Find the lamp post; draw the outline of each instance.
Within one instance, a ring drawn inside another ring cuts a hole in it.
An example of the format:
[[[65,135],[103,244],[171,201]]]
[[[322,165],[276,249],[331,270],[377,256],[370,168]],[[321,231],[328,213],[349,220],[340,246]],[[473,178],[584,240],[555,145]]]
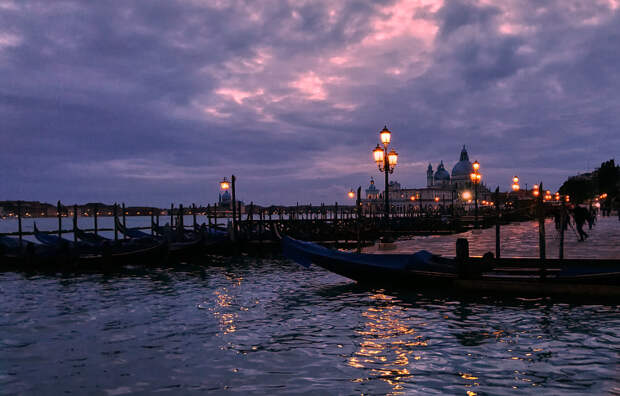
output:
[[[391,133],[385,125],[384,127],[380,132],[380,139],[383,146],[382,148],[378,143],[373,152],[373,156],[380,172],[383,172],[385,177],[385,200],[384,217],[387,223],[389,220],[389,174],[393,172],[396,165],[397,165],[398,155],[393,149],[388,153],[388,149],[391,139]]]
[[[475,219],[474,228],[477,229],[478,227],[478,186],[480,183],[482,175],[479,172],[480,164],[475,160],[473,164],[472,164],[474,172],[470,174],[471,181],[473,182],[475,189],[475,195],[474,199],[475,201]]]
[[[231,196],[232,218],[232,239],[235,240],[236,238],[236,203],[235,186],[236,178],[234,174],[231,177],[231,182],[228,181],[226,177],[224,177],[220,184],[221,189],[225,191],[231,188]]]
[[[351,189],[347,194],[348,198],[352,199],[355,198],[356,195],[354,191]]]

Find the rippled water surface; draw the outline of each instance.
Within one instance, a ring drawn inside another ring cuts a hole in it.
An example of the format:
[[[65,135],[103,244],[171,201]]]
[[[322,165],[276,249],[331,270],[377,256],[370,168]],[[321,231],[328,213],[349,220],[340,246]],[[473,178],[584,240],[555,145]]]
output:
[[[419,394],[495,395],[533,393],[562,395],[601,394],[620,394],[620,306],[611,304],[582,304],[552,299],[525,299],[490,296],[466,297],[437,292],[408,292],[365,288],[314,266],[307,270],[285,259],[207,258],[198,265],[169,269],[131,269],[115,275],[54,276],[0,273],[0,393],[51,394],[71,393],[116,395],[137,393],[210,391],[215,394]]]

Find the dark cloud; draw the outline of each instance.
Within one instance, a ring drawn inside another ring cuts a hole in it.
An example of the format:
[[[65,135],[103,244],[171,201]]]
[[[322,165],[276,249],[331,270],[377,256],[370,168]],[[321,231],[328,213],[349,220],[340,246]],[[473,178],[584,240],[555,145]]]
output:
[[[578,1],[527,2],[515,1],[357,1],[329,2],[159,1],[149,2],[0,0],[0,118],[3,180],[0,198],[81,201],[99,200],[168,205],[170,201],[203,202],[216,200],[218,179],[233,172],[239,176],[241,199],[262,203],[327,202],[344,199],[345,192],[377,174],[369,154],[384,123],[394,131],[394,143],[402,162],[393,176],[407,186],[424,185],[426,163],[443,160],[450,169],[464,143],[483,165],[487,182],[507,188],[514,173],[531,184],[541,179],[556,189],[566,177],[615,156],[620,146],[619,121],[620,55],[616,49],[620,34],[620,14],[616,1],[583,4]]]

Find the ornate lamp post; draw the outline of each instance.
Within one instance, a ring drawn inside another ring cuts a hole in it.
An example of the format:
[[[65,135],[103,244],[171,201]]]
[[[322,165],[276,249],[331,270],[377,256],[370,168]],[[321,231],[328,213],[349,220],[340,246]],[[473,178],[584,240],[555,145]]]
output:
[[[393,149],[388,153],[388,149],[391,139],[391,133],[385,125],[383,129],[380,132],[380,139],[383,146],[382,148],[378,143],[373,152],[373,157],[380,171],[384,173],[385,177],[385,204],[384,215],[386,222],[389,220],[389,174],[393,172],[396,165],[397,165],[398,155]]]
[[[231,188],[231,192],[232,226],[232,239],[235,240],[236,232],[236,204],[235,185],[236,179],[235,175],[231,175],[231,181],[230,183],[225,176],[220,183],[220,188],[225,191]]]
[[[478,185],[480,184],[482,175],[479,172],[480,165],[477,160],[472,164],[474,171],[474,172],[470,174],[470,176],[471,180],[475,187],[475,198],[474,196],[475,204],[475,221],[474,228],[478,229]]]
[[[513,191],[516,192],[520,190],[519,182],[519,178],[516,176],[514,176],[512,180],[513,181],[512,188]]]

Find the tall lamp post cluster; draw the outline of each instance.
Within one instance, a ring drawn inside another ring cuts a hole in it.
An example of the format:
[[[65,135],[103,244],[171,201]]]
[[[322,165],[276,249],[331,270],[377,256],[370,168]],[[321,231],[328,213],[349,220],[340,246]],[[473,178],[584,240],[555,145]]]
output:
[[[397,164],[398,155],[393,149],[388,152],[389,145],[391,140],[391,133],[386,126],[380,131],[380,140],[383,147],[378,143],[373,152],[373,156],[380,172],[383,172],[385,176],[385,207],[384,214],[386,222],[389,220],[389,174],[393,172]]]
[[[513,182],[512,186],[512,190],[515,192],[517,192],[520,190],[519,179],[517,176],[514,176],[512,180]]]
[[[226,177],[222,178],[224,179],[220,182],[220,188],[225,191],[231,188],[231,198],[232,220],[232,239],[235,240],[236,238],[236,213],[237,207],[236,203],[235,186],[236,179],[235,175],[231,175],[231,179],[230,183]]]
[[[475,221],[474,228],[478,229],[478,185],[480,184],[482,176],[479,172],[480,166],[479,162],[475,161],[472,165],[473,167],[473,171],[470,175],[470,178],[475,188],[475,198],[474,196],[475,204]]]

